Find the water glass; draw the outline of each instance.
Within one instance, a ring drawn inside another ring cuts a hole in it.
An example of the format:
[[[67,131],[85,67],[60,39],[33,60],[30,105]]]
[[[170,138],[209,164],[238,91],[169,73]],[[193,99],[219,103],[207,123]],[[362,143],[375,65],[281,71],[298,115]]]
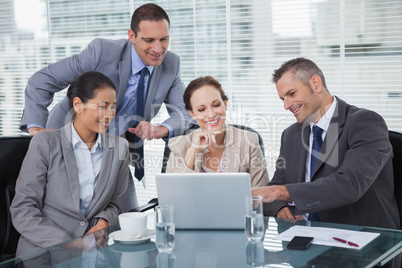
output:
[[[162,206],[156,206],[156,246],[160,252],[168,252],[168,253],[172,251],[175,245],[175,236],[174,213],[174,207],[171,205],[166,205]]]
[[[263,242],[259,240],[257,241],[248,241],[246,245],[246,260],[247,268],[251,268],[264,267],[265,255]]]
[[[246,196],[246,205],[245,228],[245,233],[249,241],[254,241],[261,240],[264,234],[264,228],[263,205],[263,200],[261,196]]]
[[[160,252],[159,252],[157,256],[156,267],[159,268],[176,268],[176,258],[172,253]]]

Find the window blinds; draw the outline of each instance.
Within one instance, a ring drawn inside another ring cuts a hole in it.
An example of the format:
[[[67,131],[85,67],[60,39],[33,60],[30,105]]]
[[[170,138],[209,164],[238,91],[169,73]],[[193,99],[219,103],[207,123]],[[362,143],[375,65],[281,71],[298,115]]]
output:
[[[384,117],[390,129],[402,132],[402,2],[398,0],[377,1],[373,0],[249,0],[212,0],[194,1],[176,0],[154,2],[166,10],[171,20],[171,38],[170,49],[181,57],[182,80],[186,85],[197,76],[211,75],[218,79],[229,97],[228,122],[247,125],[260,132],[264,140],[269,173],[272,178],[280,144],[280,136],[284,128],[295,122],[293,115],[285,110],[277,95],[275,87],[270,81],[272,72],[285,61],[300,56],[312,59],[323,70],[330,92],[352,104],[374,110]],[[133,9],[149,1],[103,0],[0,0],[0,117],[0,135],[10,135],[19,134],[18,125],[24,105],[24,89],[28,79],[34,72],[50,63],[79,52],[93,39],[97,37],[116,39],[126,37]],[[146,142],[146,189],[137,183],[137,193],[141,204],[156,196],[154,174],[160,172],[164,143],[160,140]],[[154,120],[153,124],[160,124],[168,115],[163,110]],[[65,91],[56,94],[54,103],[64,97]]]

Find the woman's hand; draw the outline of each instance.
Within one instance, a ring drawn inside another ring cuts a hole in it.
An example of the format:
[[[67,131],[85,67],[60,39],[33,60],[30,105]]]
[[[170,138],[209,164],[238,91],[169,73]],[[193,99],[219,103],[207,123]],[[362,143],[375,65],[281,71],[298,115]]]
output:
[[[221,131],[216,131],[210,132],[212,131],[201,130],[203,131],[198,131],[194,132],[192,140],[191,146],[187,151],[186,155],[185,156],[185,163],[188,168],[192,170],[194,170],[194,165],[197,155],[202,152],[206,150],[210,145],[215,144],[216,144],[216,138],[215,136],[220,134],[223,132]]]
[[[104,219],[100,219],[96,225],[94,226],[87,232],[88,234],[105,228],[109,227],[109,223],[108,221]]]
[[[191,146],[197,154],[204,151],[210,146],[214,144],[216,144],[216,135],[218,135],[222,133],[222,131],[213,131],[201,130],[203,131],[196,132],[194,133]]]

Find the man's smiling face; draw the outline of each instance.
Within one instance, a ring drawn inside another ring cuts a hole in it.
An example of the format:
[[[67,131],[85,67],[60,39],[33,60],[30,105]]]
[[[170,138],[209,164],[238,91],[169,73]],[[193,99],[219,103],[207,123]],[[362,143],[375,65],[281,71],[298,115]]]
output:
[[[317,95],[311,87],[304,84],[300,81],[294,78],[294,73],[290,70],[283,74],[276,84],[277,89],[279,97],[284,103],[284,109],[291,111],[296,118],[298,123],[310,122],[314,122],[318,121],[316,117],[316,112],[320,110],[322,101]],[[319,112],[318,114],[318,120],[319,118]]]
[[[169,43],[169,24],[166,20],[154,21],[148,21],[144,20],[139,23],[139,29],[136,36],[131,29],[128,32],[129,40],[132,42],[137,53],[145,65],[158,66],[162,63],[164,57],[167,51]]]

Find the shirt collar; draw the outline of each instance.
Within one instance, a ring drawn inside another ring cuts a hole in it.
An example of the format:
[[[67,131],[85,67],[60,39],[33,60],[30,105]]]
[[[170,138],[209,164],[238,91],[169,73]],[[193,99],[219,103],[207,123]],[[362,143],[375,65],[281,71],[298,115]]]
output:
[[[324,115],[316,124],[312,122],[310,122],[310,127],[312,128],[315,124],[326,132],[328,130],[330,122],[334,114],[337,103],[337,101],[336,97],[333,97],[333,101],[330,107]]]
[[[74,126],[73,121],[71,124],[72,142],[73,148],[78,148],[76,147],[83,148],[88,148],[87,146],[82,140],[76,130]],[[99,149],[101,148],[100,144],[101,140],[101,135],[99,134],[98,133],[96,141],[94,145],[91,150],[91,152],[95,152],[99,147]]]
[[[149,71],[150,76],[151,76],[154,68],[154,66],[148,65],[150,66],[145,66],[145,65],[137,53],[135,49],[133,43],[131,47],[132,65],[132,75],[136,74],[141,71],[144,67],[147,67]]]

